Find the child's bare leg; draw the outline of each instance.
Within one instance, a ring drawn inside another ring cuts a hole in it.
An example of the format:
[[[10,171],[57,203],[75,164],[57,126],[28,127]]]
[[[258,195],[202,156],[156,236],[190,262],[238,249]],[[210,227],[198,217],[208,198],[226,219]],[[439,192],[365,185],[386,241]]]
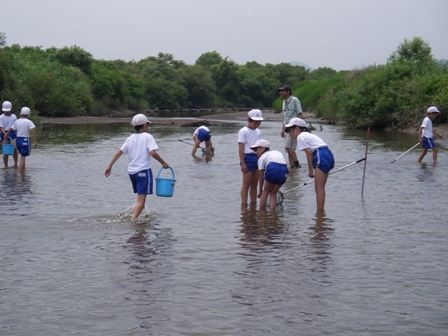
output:
[[[270,192],[270,209],[273,210],[276,208],[277,204],[277,193],[281,186],[282,185],[274,184],[271,189]]]
[[[251,186],[252,182],[253,171],[249,171],[246,173],[242,173],[243,183],[242,182],[241,193],[241,197],[242,205],[246,205],[249,203],[247,202],[248,198],[249,190]]]
[[[18,153],[17,149],[14,149],[13,158],[14,163],[14,167],[17,168],[18,166]]]
[[[25,162],[26,156],[21,156],[20,158],[19,167],[19,171],[24,171],[25,169]]]
[[[144,194],[139,194],[137,198],[137,202],[134,208],[133,214],[131,218],[131,221],[136,221],[139,216],[144,208],[145,207],[146,197],[148,195]]]
[[[257,188],[259,180],[259,171],[258,169],[254,171],[253,171],[250,188],[249,190],[250,198],[251,203],[254,204],[257,202]]]
[[[420,163],[421,163],[421,162],[425,156],[427,152],[427,149],[425,148],[424,147],[419,157],[417,162]]]
[[[318,168],[316,168],[314,172],[315,174],[315,188],[316,196],[317,210],[322,210],[324,209],[325,199],[325,186],[327,181],[328,175],[329,174],[326,174]]]
[[[433,148],[433,162],[436,163],[437,161],[438,150],[437,148]]]
[[[259,209],[261,210],[261,209],[265,208],[267,201],[267,199],[270,193],[272,186],[270,183],[265,180],[264,183],[263,187],[263,191],[260,197]]]
[[[5,170],[7,167],[8,169],[8,157],[7,155],[3,155],[3,160]]]

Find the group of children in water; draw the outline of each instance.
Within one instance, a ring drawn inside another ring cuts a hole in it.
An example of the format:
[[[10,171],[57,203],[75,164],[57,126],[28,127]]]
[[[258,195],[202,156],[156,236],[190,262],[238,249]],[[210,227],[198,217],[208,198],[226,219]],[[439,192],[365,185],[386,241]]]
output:
[[[259,126],[264,119],[260,110],[256,109],[249,111],[247,125],[240,129],[238,135],[239,155],[243,181],[241,189],[241,197],[242,205],[247,205],[249,199],[251,204],[256,203],[256,198],[260,197],[259,208],[264,209],[269,195],[269,209],[275,209],[277,202],[277,193],[288,177],[289,171],[286,161],[282,153],[276,150],[271,150],[269,142],[262,138]],[[308,175],[315,180],[317,210],[323,210],[325,202],[325,187],[330,170],[334,167],[334,156],[326,143],[318,136],[310,132],[305,121],[300,118],[293,118],[284,126],[284,130],[293,139],[297,141],[297,148],[304,151],[307,159]]]
[[[241,198],[242,205],[255,204],[259,198],[259,209],[265,208],[269,198],[269,209],[275,209],[277,202],[277,193],[288,177],[289,170],[283,153],[272,149],[268,140],[263,139],[259,126],[264,119],[261,110],[253,109],[248,112],[247,125],[240,129],[238,133],[238,153],[242,175]],[[157,153],[158,147],[153,137],[147,132],[150,122],[144,114],[138,114],[133,117],[131,122],[136,132],[127,138],[124,144],[115,154],[105,171],[106,177],[110,175],[114,164],[122,154],[127,154],[129,159],[128,171],[134,191],[138,196],[136,205],[131,220],[136,221],[145,205],[146,194],[152,194],[153,186],[153,181],[150,158],[153,157],[162,164],[163,168],[169,168],[168,164]],[[318,136],[311,133],[305,121],[301,118],[295,117],[283,126],[284,131],[293,139],[297,141],[297,149],[305,152],[307,161],[308,176],[314,179],[316,198],[317,212],[324,211],[325,199],[325,188],[330,170],[334,168],[335,162],[333,154],[326,143]],[[428,115],[424,120],[419,131],[419,140],[422,144],[423,150],[417,162],[422,160],[428,149],[432,149],[434,162],[437,160],[437,151],[433,139],[432,123],[427,122],[434,120],[439,112],[436,107],[429,107]],[[193,134],[194,147],[191,154],[194,156],[201,143],[206,142],[206,155],[210,155],[212,149],[211,134],[209,129],[205,126],[199,126]],[[437,136],[443,137],[434,131]]]

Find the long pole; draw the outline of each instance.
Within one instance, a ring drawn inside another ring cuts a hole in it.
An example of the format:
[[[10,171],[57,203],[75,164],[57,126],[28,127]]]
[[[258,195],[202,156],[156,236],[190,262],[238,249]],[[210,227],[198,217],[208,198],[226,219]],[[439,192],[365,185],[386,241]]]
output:
[[[416,144],[408,150],[406,151],[402,154],[396,158],[392,161],[390,162],[393,163],[404,155],[409,152],[420,144],[420,142],[419,142]]]
[[[363,158],[348,164],[344,166],[330,172],[329,175],[330,175],[344,169],[356,164],[365,160],[365,158]],[[282,193],[284,194],[302,187],[307,185],[313,182],[314,180],[314,178],[298,186],[283,192]]]
[[[368,152],[368,148],[369,138],[370,128],[367,129],[366,144],[364,166],[363,177],[362,181],[362,185],[361,198],[363,198],[364,190],[365,175],[366,171],[367,158]]]

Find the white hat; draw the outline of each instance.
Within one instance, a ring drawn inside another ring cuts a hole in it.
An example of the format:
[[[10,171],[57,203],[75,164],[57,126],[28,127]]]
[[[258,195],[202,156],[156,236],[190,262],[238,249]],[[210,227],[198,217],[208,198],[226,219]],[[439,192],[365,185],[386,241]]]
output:
[[[305,127],[307,127],[307,125],[305,121],[303,119],[299,118],[292,118],[285,126],[285,128],[288,128],[292,126]]]
[[[29,108],[27,107],[23,107],[21,110],[20,114],[22,115],[26,115],[26,116],[30,115],[31,112]]]
[[[428,107],[427,113],[440,113],[440,111],[436,108],[438,107],[432,106],[429,108]]]
[[[270,147],[270,143],[266,140],[262,139],[259,140],[253,145],[249,147],[252,149],[259,147],[264,147],[268,148]]]
[[[143,125],[147,123],[151,123],[144,114],[138,114],[133,117],[131,122],[132,126]]]
[[[2,105],[2,111],[11,111],[12,107],[12,105],[10,101],[4,101]]]
[[[248,117],[253,120],[256,121],[260,121],[264,120],[263,115],[262,117],[262,112],[258,109],[252,109],[252,110],[248,112]]]

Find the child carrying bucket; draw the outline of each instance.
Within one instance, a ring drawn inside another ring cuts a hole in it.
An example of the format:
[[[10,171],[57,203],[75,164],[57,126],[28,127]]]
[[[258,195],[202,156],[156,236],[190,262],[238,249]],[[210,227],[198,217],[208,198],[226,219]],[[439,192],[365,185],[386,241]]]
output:
[[[2,112],[3,112],[0,116],[0,141],[2,144],[9,145],[13,148],[13,154],[14,167],[18,167],[18,153],[15,147],[16,131],[11,131],[8,137],[5,136],[8,130],[12,127],[14,123],[17,119],[16,115],[12,113],[12,104],[8,101],[4,101],[2,104]],[[5,169],[8,168],[8,158],[10,154],[5,154],[5,150],[3,153],[3,160]]]
[[[148,129],[150,122],[144,114],[137,114],[132,119],[131,123],[136,132],[131,135],[127,138],[122,146],[115,154],[111,160],[105,171],[105,177],[110,176],[114,163],[119,159],[122,154],[128,155],[129,162],[128,167],[128,172],[132,185],[134,191],[137,195],[137,201],[132,214],[131,221],[136,221],[145,206],[147,194],[153,194],[153,176],[151,168],[151,157],[157,160],[165,169],[169,168],[169,164],[162,159],[157,152],[158,147],[152,135],[148,133]]]

